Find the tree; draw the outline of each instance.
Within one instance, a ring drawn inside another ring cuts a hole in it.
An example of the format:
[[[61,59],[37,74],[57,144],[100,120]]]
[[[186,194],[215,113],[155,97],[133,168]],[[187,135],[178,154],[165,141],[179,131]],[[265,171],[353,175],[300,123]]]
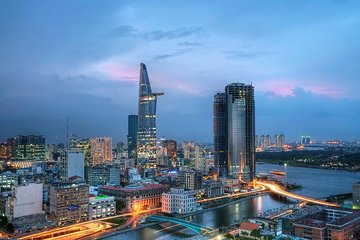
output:
[[[8,223],[6,226],[6,231],[10,233],[13,233],[15,228],[14,229],[14,225],[12,223]]]
[[[8,221],[7,217],[3,216],[0,216],[0,226],[5,226],[8,222]]]
[[[260,231],[257,229],[253,230],[250,234],[250,236],[257,237],[255,238],[260,238],[261,236]]]
[[[234,238],[230,233],[226,233],[228,234],[225,234],[225,237],[228,239],[233,239]]]

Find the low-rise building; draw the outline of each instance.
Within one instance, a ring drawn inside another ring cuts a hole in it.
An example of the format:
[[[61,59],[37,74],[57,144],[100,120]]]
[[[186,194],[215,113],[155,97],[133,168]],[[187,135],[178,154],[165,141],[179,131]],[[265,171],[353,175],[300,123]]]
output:
[[[322,209],[306,215],[302,214],[300,218],[292,223],[292,231],[293,235],[300,238],[322,240],[328,240],[357,239],[357,235],[360,230],[360,211],[347,209],[327,207],[323,207]]]
[[[228,178],[221,179],[222,182],[224,187],[224,192],[227,193],[235,193],[240,191],[241,189],[241,184],[237,178],[232,179]]]
[[[186,190],[178,188],[171,188],[170,192],[162,194],[162,212],[167,213],[185,214],[193,212],[195,212],[200,209],[201,209],[197,200],[195,196],[195,191]]]
[[[220,196],[224,195],[224,188],[222,182],[218,181],[220,182],[210,181],[208,181],[203,184],[204,193],[206,198],[211,198]]]
[[[138,183],[136,184],[132,184],[125,187],[103,186],[100,191],[104,195],[114,196],[116,201],[121,201],[124,205],[126,211],[139,210],[137,209],[153,208],[161,206],[161,201],[162,193],[169,191],[169,187],[165,185],[152,183]]]
[[[116,214],[116,204],[115,200],[113,196],[100,195],[98,196],[93,196],[89,198],[89,220],[90,220],[107,217],[112,216]]]
[[[259,229],[261,227],[258,224],[249,222],[241,222],[238,229],[239,233],[239,235],[247,236],[251,236],[252,232]]]
[[[50,217],[54,220],[60,225],[70,223],[74,223],[88,220],[88,216],[89,208],[88,210],[89,200],[89,186],[83,182],[73,183],[67,182],[69,183],[55,183],[50,186]]]
[[[305,207],[291,214],[285,216],[281,218],[282,232],[285,234],[289,235],[293,235],[295,234],[294,231],[293,224],[297,221],[302,219],[312,214],[320,212],[322,209],[322,207],[318,206],[307,206],[309,207]]]

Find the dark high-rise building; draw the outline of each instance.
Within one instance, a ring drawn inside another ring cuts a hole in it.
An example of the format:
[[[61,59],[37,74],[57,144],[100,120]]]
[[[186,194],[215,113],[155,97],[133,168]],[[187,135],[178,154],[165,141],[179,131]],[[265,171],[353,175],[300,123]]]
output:
[[[227,171],[227,145],[226,143],[227,139],[227,135],[226,126],[227,128],[226,119],[227,114],[226,109],[226,97],[225,93],[218,93],[214,96],[213,111],[213,122],[214,144],[214,158],[215,166],[218,170],[218,171],[221,176],[225,176]]]
[[[45,158],[45,138],[42,136],[29,135],[27,136],[18,136],[16,139],[16,159],[27,160],[44,160]]]
[[[10,156],[8,156],[12,159],[16,159],[16,154],[17,142],[16,138],[8,138],[7,140],[7,144],[9,147],[9,152]]]
[[[129,115],[128,118],[128,133],[127,137],[128,151],[128,157],[131,158],[136,158],[137,146],[137,141],[138,123],[138,115]]]
[[[235,83],[225,86],[225,93],[219,93],[214,96],[214,129],[215,151],[215,160],[219,168],[222,165],[227,164],[226,168],[228,176],[235,177],[239,177],[244,181],[249,182],[253,180],[255,176],[255,112],[254,89],[253,85],[247,85],[240,83]],[[225,154],[226,158],[224,158],[223,151]],[[223,132],[225,132],[225,138],[223,133]]]
[[[141,63],[140,66],[139,91],[138,116],[138,122],[137,145],[137,156],[138,162],[143,163],[149,166],[156,164],[156,109],[157,97],[163,93],[152,93],[151,87],[147,71],[145,64]]]

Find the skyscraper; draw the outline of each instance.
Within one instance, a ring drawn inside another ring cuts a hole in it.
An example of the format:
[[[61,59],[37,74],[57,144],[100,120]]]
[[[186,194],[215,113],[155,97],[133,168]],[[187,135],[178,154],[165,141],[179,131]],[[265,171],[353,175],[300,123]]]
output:
[[[131,158],[136,158],[137,146],[137,141],[138,123],[138,115],[129,115],[128,118],[128,133],[127,137],[128,145],[128,157]]]
[[[226,97],[225,93],[218,93],[214,96],[213,109],[213,122],[214,144],[214,158],[215,166],[218,170],[219,174],[222,176],[226,176],[227,168],[227,145],[226,143],[227,139],[227,135],[226,126],[227,128],[226,119],[227,114],[226,109]]]
[[[285,138],[283,134],[276,134],[274,137],[275,146],[279,148],[283,146],[284,144],[284,142]]]
[[[91,150],[92,162],[91,166],[94,166],[108,162],[112,162],[113,158],[112,157],[112,138],[110,137],[101,137],[97,138],[91,138],[90,140],[91,146]]]
[[[227,164],[226,168],[228,176],[235,177],[239,177],[244,181],[249,182],[253,180],[255,176],[255,112],[254,89],[253,85],[247,85],[240,83],[235,83],[225,86],[225,93],[219,93],[214,96],[214,130],[215,152],[215,160],[218,168]]]
[[[137,148],[137,155],[138,163],[143,163],[149,166],[156,164],[156,109],[157,97],[163,93],[152,93],[151,87],[147,71],[145,64],[141,63],[140,66],[139,91],[138,116]]]
[[[306,145],[311,143],[311,137],[306,135],[302,135],[304,136],[301,136],[300,144],[302,145]]]
[[[39,135],[40,136],[34,135],[29,135],[27,136],[18,136],[16,139],[16,159],[23,160],[45,160],[45,139],[43,136]]]

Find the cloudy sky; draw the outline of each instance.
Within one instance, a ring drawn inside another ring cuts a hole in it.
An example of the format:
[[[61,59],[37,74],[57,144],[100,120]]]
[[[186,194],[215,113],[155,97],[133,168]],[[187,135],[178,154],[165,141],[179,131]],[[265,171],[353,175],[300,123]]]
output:
[[[0,2],[0,98],[1,104],[0,127],[0,140],[20,134],[45,134],[48,143],[64,142],[67,116],[70,123],[70,132],[85,137],[109,135],[116,141],[126,139],[127,129],[127,115],[137,113],[139,62],[144,62],[147,66],[153,90],[166,92],[158,101],[158,135],[180,140],[212,141],[212,100],[215,93],[223,90],[226,84],[234,82],[253,83],[256,91],[256,134],[269,134],[284,133],[287,139],[296,140],[302,134],[310,135],[314,139],[360,139],[360,2],[347,0],[306,1],[137,1],[4,1]]]

